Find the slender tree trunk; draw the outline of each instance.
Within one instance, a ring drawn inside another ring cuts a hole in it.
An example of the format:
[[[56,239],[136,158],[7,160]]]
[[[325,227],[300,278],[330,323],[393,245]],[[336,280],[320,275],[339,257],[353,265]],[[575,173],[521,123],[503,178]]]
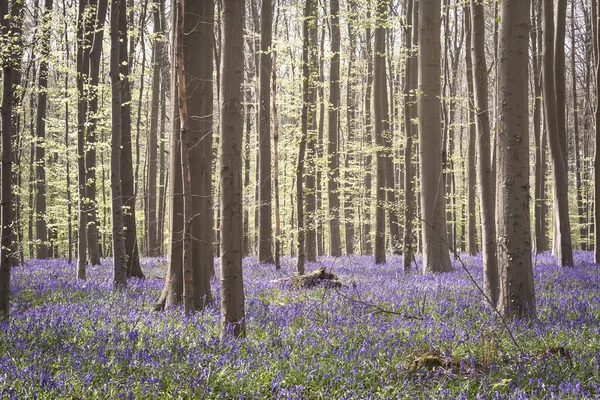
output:
[[[498,254],[498,267],[500,283],[498,306],[499,311],[506,315],[534,316],[536,309],[532,270],[529,199],[529,152],[528,109],[528,64],[529,0],[503,0],[500,6],[500,17],[498,59],[498,101],[500,118],[498,122],[498,149],[497,182],[498,206],[497,210]]]
[[[122,58],[120,58],[120,40],[119,23],[121,8],[119,3],[126,0],[111,0],[110,24],[111,28],[111,35],[110,72],[112,93],[111,120],[112,124],[111,137],[111,192],[112,214],[113,258],[114,283],[117,287],[126,285],[126,265],[127,261],[125,252],[121,179],[121,150],[122,108],[120,72],[119,68]]]
[[[575,182],[576,198],[578,213],[578,218],[580,237],[580,245],[582,250],[587,250],[587,239],[585,226],[587,225],[582,195],[583,191],[581,179],[581,168],[580,147],[579,142],[580,138],[579,127],[579,106],[577,85],[576,62],[576,48],[575,11],[575,6],[574,2],[571,6],[571,74],[572,88],[573,110],[573,136],[575,167]]]
[[[554,207],[553,211],[554,219],[554,245],[557,262],[562,266],[573,266],[573,259],[568,208],[569,204],[567,170],[559,124],[557,117],[557,101],[554,77],[555,66],[554,65],[555,59],[552,45],[554,37],[552,16],[553,0],[543,0],[543,13],[542,17],[543,29],[543,52],[542,75],[544,98],[545,123],[552,162],[553,189]]]
[[[171,65],[171,108],[170,113],[172,117],[171,134],[169,148],[169,191],[168,211],[169,217],[167,254],[167,271],[162,292],[155,306],[156,310],[162,310],[181,303],[183,290],[183,223],[183,188],[181,162],[180,127],[178,86],[176,65],[174,61]],[[171,2],[171,19],[176,18],[176,2]],[[175,29],[171,29],[171,44],[177,41]]]
[[[385,205],[386,171],[387,164],[385,158],[387,153],[384,149],[385,143],[385,136],[390,132],[385,130],[390,126],[385,123],[387,102],[385,98],[387,95],[386,87],[385,52],[385,24],[387,20],[387,10],[388,4],[387,0],[377,0],[374,54],[374,108],[375,130],[375,142],[377,146],[376,155],[376,196],[377,202],[376,207],[375,230],[375,264],[381,264],[386,262],[385,239],[386,230],[385,223]]]
[[[477,186],[480,202],[480,213],[484,277],[484,293],[496,306],[499,294],[498,269],[496,254],[496,227],[495,218],[496,212],[495,207],[496,203],[494,187],[494,178],[490,161],[490,149],[492,145],[492,138],[490,130],[490,118],[488,104],[488,89],[487,68],[485,56],[485,20],[483,3],[479,0],[471,0],[471,27],[472,31],[471,50],[473,65],[472,74],[477,133],[475,141],[477,148]]]
[[[465,56],[466,62],[468,102],[467,120],[468,122],[467,178],[468,185],[467,188],[468,205],[467,216],[467,230],[468,232],[467,249],[470,255],[474,255],[478,252],[476,239],[477,235],[476,220],[476,204],[475,193],[477,186],[475,159],[476,137],[476,129],[474,107],[475,107],[473,81],[474,83],[472,55],[471,53],[472,45],[472,30],[471,13],[468,5],[464,7],[465,15],[465,23],[466,48]],[[489,115],[488,118],[488,131],[487,142],[489,152]],[[491,219],[495,215],[491,212]],[[487,107],[484,109],[487,114]]]
[[[532,54],[532,63],[534,79],[534,95],[533,126],[534,139],[536,148],[535,155],[535,174],[534,209],[535,241],[534,245],[536,253],[540,253],[548,249],[546,234],[546,193],[546,167],[545,152],[546,146],[544,132],[541,128],[542,112],[542,101],[541,72],[540,67],[542,62],[542,58],[538,50],[542,42],[542,31],[540,27],[541,13],[541,0],[536,0],[532,2],[532,27],[531,32]]]
[[[310,262],[316,261],[317,251],[317,228],[318,220],[316,181],[318,164],[317,160],[318,148],[318,130],[316,109],[317,95],[316,81],[314,78],[318,72],[318,51],[317,47],[318,39],[318,12],[317,7],[313,6],[308,20],[309,28],[309,47],[308,51],[309,73],[309,91],[308,95],[306,159],[307,163],[305,177],[305,210],[306,214],[305,243],[305,252],[306,260]]]
[[[275,202],[275,256],[274,258],[276,270],[282,269],[280,260],[282,251],[281,240],[281,223],[280,200],[279,167],[279,154],[278,150],[279,136],[279,124],[277,110],[277,100],[276,96],[277,92],[277,73],[276,54],[274,51],[272,59],[273,64],[272,69],[272,92],[273,114],[273,145],[274,149],[273,166],[273,179]]]
[[[65,155],[66,188],[67,206],[67,261],[69,265],[72,263],[73,255],[73,244],[72,221],[72,206],[70,164],[70,147],[69,132],[70,126],[69,91],[69,74],[65,72],[64,79],[64,98],[65,110],[64,119],[65,129],[64,133]],[[68,42],[68,21],[66,18],[67,9],[66,8],[65,0],[62,1],[64,22],[65,60],[65,65],[69,66],[70,60],[70,52]]]
[[[119,48],[121,61],[120,66],[122,93],[122,105],[121,110],[122,114],[121,139],[121,173],[123,204],[124,209],[123,216],[126,254],[127,258],[127,276],[144,277],[143,273],[140,267],[137,238],[136,218],[134,189],[132,159],[131,132],[131,94],[129,69],[129,59],[127,53],[128,34],[127,11],[125,0],[120,0],[119,5],[120,9],[119,30],[123,44]]]
[[[13,85],[15,65],[13,56],[3,60],[3,82],[1,116],[2,161],[1,166],[0,190],[1,204],[0,231],[1,240],[0,253],[0,321],[9,320],[10,283],[11,271],[11,251],[13,239],[12,225],[13,221],[12,217],[13,197],[11,181],[12,181],[12,165],[13,161],[11,156],[12,150],[12,106],[14,98],[14,90]],[[0,30],[3,43],[7,36],[7,32],[13,27],[9,17],[8,0],[0,0],[0,15],[1,21]]]
[[[179,104],[179,115],[181,123],[180,129],[181,147],[181,168],[183,180],[183,219],[184,223],[183,238],[183,298],[184,310],[186,314],[194,313],[194,290],[195,286],[193,270],[192,235],[192,221],[193,217],[192,200],[192,184],[190,162],[190,126],[187,108],[188,99],[184,49],[185,15],[184,0],[178,0],[176,6],[176,14],[173,19],[176,37],[174,62],[177,73]]]
[[[355,88],[357,84],[354,62],[356,55],[356,22],[357,4],[355,0],[348,1],[348,15],[347,17],[348,29],[349,53],[347,71],[346,98],[346,107],[347,139],[345,147],[344,192],[344,215],[345,237],[345,247],[346,255],[350,255],[354,254],[355,237],[354,188],[354,174],[351,170],[353,150],[351,150],[355,141],[356,121],[356,92]]]
[[[301,118],[301,135],[297,161],[296,174],[296,203],[297,215],[298,237],[297,273],[301,276],[305,271],[305,233],[303,184],[305,169],[305,158],[308,136],[308,120],[310,97],[309,88],[310,90],[310,57],[309,53],[310,49],[310,18],[313,14],[314,0],[306,0],[304,11],[303,32],[302,69],[303,82],[302,86],[303,102]]]
[[[423,269],[424,273],[451,271],[452,267],[450,261],[447,234],[442,167],[442,137],[440,115],[440,96],[441,92],[440,75],[440,31],[441,9],[440,0],[420,0],[419,20],[418,59],[418,90],[420,94],[418,103],[419,139],[419,151],[421,163],[420,170],[422,230],[423,260]]]
[[[162,41],[160,54],[161,54],[160,62],[161,78],[160,104],[159,157],[159,182],[157,235],[158,255],[164,255],[164,227],[166,204],[166,196],[168,176],[165,166],[165,138],[166,116],[166,94],[170,89],[169,80],[170,82],[170,75],[168,57],[168,44]],[[166,33],[165,1],[159,1],[160,7],[159,13],[160,19],[160,25]]]
[[[77,134],[77,154],[78,176],[78,194],[79,198],[78,207],[78,226],[77,233],[78,241],[77,254],[78,258],[77,269],[77,275],[78,279],[86,280],[86,255],[87,249],[86,238],[87,216],[86,183],[85,152],[85,125],[87,114],[87,95],[84,89],[84,84],[88,78],[89,57],[90,27],[85,16],[87,5],[87,0],[79,0],[79,5],[77,25],[77,88],[78,95]]]
[[[406,29],[406,42],[410,52],[406,62],[404,96],[405,101],[404,116],[404,123],[406,134],[406,141],[404,150],[405,168],[404,182],[405,194],[405,223],[403,248],[403,265],[406,272],[409,269],[414,257],[415,249],[414,221],[416,208],[415,188],[414,181],[416,177],[413,159],[415,148],[413,140],[416,136],[418,132],[418,128],[413,121],[417,116],[416,102],[417,74],[418,61],[416,52],[418,40],[418,14],[419,4],[414,0],[409,0],[407,16],[410,16],[412,27]]]
[[[272,248],[273,235],[272,226],[271,181],[271,148],[270,99],[271,89],[270,84],[272,63],[271,58],[273,11],[272,0],[262,0],[260,24],[261,28],[260,39],[260,61],[259,84],[259,148],[260,152],[259,163],[259,236],[258,256],[259,262],[273,264],[274,262]]]
[[[371,212],[372,172],[372,152],[370,148],[373,143],[371,112],[371,103],[373,79],[373,60],[371,40],[371,27],[368,23],[365,32],[366,43],[365,47],[367,70],[364,105],[365,121],[365,146],[367,150],[363,160],[365,172],[364,178],[363,211],[363,224],[362,229],[363,243],[363,254],[372,254],[373,250],[371,228],[371,222],[372,216]],[[367,19],[371,20],[371,0],[367,0]]]
[[[329,255],[336,257],[341,255],[340,213],[339,184],[339,161],[338,146],[339,124],[340,94],[340,41],[339,0],[330,0],[331,47],[329,104],[328,117],[328,140],[327,151],[328,159],[327,163],[328,167],[328,178],[329,238]]]
[[[594,157],[594,211],[593,215],[594,231],[594,261],[596,264],[600,263],[600,101],[596,101],[595,118],[595,134]],[[596,83],[600,82],[600,57],[598,56],[600,53],[600,40],[594,41],[596,52]],[[600,37],[600,25],[596,20],[596,38]],[[600,85],[596,84],[596,95],[597,99],[600,99]]]
[[[86,240],[88,252],[87,260],[89,264],[94,265],[100,264],[100,259],[97,215],[96,184],[96,141],[98,101],[98,91],[99,73],[104,32],[104,25],[107,9],[107,0],[98,0],[97,7],[97,13],[94,19],[94,32],[89,55],[88,111],[87,115],[86,148],[86,198],[88,202],[88,208],[86,216],[87,228],[87,236]]]

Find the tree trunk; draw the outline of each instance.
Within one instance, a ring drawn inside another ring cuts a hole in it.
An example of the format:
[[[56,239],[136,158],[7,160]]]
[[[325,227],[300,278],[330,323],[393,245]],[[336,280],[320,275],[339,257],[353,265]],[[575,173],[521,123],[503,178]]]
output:
[[[535,172],[534,209],[535,241],[534,245],[536,253],[538,254],[548,249],[546,234],[546,165],[545,152],[546,146],[544,132],[541,128],[542,112],[542,104],[541,69],[542,57],[538,50],[542,42],[542,30],[540,29],[541,11],[541,0],[535,0],[532,4],[532,27],[531,32],[532,54],[532,72],[534,76],[534,95],[533,126],[534,139],[536,148],[535,155]]]
[[[318,39],[318,12],[317,7],[312,6],[308,22],[309,26],[309,47],[308,51],[309,75],[309,91],[308,95],[306,157],[307,163],[305,177],[305,187],[304,192],[306,193],[305,204],[306,219],[305,228],[305,256],[307,261],[312,262],[316,261],[317,251],[317,231],[318,217],[316,184],[318,163],[318,146],[319,146],[316,108],[317,96],[317,84],[314,78],[318,72],[318,51],[317,47]]]
[[[445,211],[444,190],[442,175],[442,137],[440,115],[440,96],[441,92],[440,75],[440,30],[441,8],[440,0],[419,0],[419,18],[418,61],[418,90],[420,94],[418,104],[420,170],[422,230],[423,258],[423,271],[426,273],[452,271],[452,267],[450,262]]]
[[[552,45],[554,39],[552,14],[553,0],[543,0],[543,11],[542,15],[543,31],[543,52],[542,75],[544,99],[545,123],[552,162],[553,190],[554,242],[555,255],[560,266],[573,266],[573,260],[569,216],[569,208],[568,181],[566,165],[566,159],[564,155],[561,133],[557,116],[557,101],[554,78],[555,66],[555,59]]]
[[[494,178],[490,161],[491,135],[488,102],[488,90],[487,67],[485,57],[485,21],[483,3],[479,0],[471,0],[471,51],[473,63],[473,69],[472,74],[477,133],[475,142],[477,147],[477,186],[480,202],[480,213],[484,277],[484,293],[495,306],[498,300],[498,268],[496,254],[496,238],[495,207],[496,203],[494,187]]]
[[[471,15],[470,9],[467,4],[464,8],[465,15],[466,57],[466,62],[468,102],[468,110],[467,114],[468,126],[467,175],[467,194],[468,199],[467,218],[467,250],[470,255],[476,255],[478,251],[476,239],[477,235],[476,220],[476,203],[475,192],[477,187],[475,162],[476,134],[476,129],[474,107],[475,107],[473,81],[474,83],[472,56],[471,51],[473,42],[471,38],[473,25],[470,19]],[[486,139],[489,152],[489,115],[487,124],[488,128]],[[495,217],[493,212],[490,214],[492,219]],[[487,107],[478,109],[487,111]]]
[[[86,253],[87,249],[86,240],[87,214],[86,185],[85,150],[85,124],[87,117],[87,94],[84,90],[84,84],[88,78],[89,56],[89,44],[91,41],[91,29],[85,15],[87,7],[87,0],[79,0],[79,4],[77,26],[77,79],[78,106],[77,121],[77,154],[78,176],[78,225],[77,234],[78,240],[77,255],[78,259],[77,268],[77,275],[78,279],[86,280]]]
[[[271,181],[271,135],[270,112],[270,84],[272,63],[271,58],[273,12],[272,0],[262,0],[260,24],[261,28],[260,39],[260,61],[259,84],[259,150],[260,154],[259,161],[259,235],[258,256],[259,262],[273,264],[274,262],[272,248],[273,235],[272,226]]]
[[[327,156],[328,174],[329,242],[329,255],[334,257],[341,256],[340,216],[339,181],[339,159],[338,148],[340,93],[340,41],[339,0],[330,0],[331,48],[329,105],[328,116],[328,137]]]
[[[86,216],[87,228],[87,236],[86,240],[88,252],[88,263],[92,265],[96,265],[100,264],[100,259],[97,214],[96,187],[96,140],[98,101],[98,91],[99,73],[104,32],[104,25],[107,9],[107,0],[98,0],[97,9],[97,16],[94,23],[95,27],[89,55],[89,82],[87,124],[86,140],[87,144],[86,159],[86,196],[88,203],[88,211]]]
[[[364,190],[362,207],[363,213],[362,235],[363,239],[362,254],[372,254],[373,250],[371,228],[371,221],[372,217],[371,213],[372,171],[372,153],[370,148],[373,143],[371,112],[371,103],[373,79],[373,60],[371,40],[371,27],[368,23],[365,32],[365,54],[367,66],[367,71],[364,103],[365,131],[365,146],[367,150],[364,156],[363,165],[365,170],[364,181]],[[371,0],[367,0],[367,19],[371,19]]]
[[[298,153],[296,172],[296,207],[297,211],[298,239],[297,271],[300,276],[305,273],[305,233],[303,184],[305,169],[305,156],[308,137],[308,119],[310,99],[310,57],[309,53],[310,49],[310,18],[313,16],[314,0],[306,0],[304,11],[303,32],[302,69],[303,82],[302,87],[303,101],[301,119],[301,135]]]
[[[1,166],[0,192],[1,200],[0,234],[1,238],[0,255],[0,321],[9,320],[10,279],[11,273],[11,250],[14,237],[12,230],[12,217],[13,197],[11,181],[12,177],[12,165],[13,161],[11,156],[12,150],[12,107],[14,99],[14,70],[19,66],[15,64],[16,58],[14,54],[3,61],[3,82],[1,116],[2,161]],[[15,22],[9,18],[8,0],[0,0],[0,13],[1,23],[0,28],[2,43],[6,40],[9,31]]]
[[[594,157],[594,211],[593,215],[594,231],[594,263],[599,264],[600,262],[600,101],[596,101],[595,118],[595,134]],[[596,40],[595,43],[596,55],[596,83],[600,82],[600,55],[600,40]],[[596,21],[596,38],[600,37],[600,24]],[[597,99],[600,99],[600,85],[596,84],[596,95]]]
[[[164,28],[161,24],[161,19],[160,14],[162,7],[162,0],[153,0],[153,6],[154,36],[152,66],[152,86],[150,127],[148,145],[147,198],[146,200],[147,208],[147,218],[146,222],[147,230],[147,241],[148,255],[154,257],[159,254],[159,250],[157,218],[157,176],[158,154],[158,132],[161,88],[160,84],[161,66],[163,56],[161,39],[163,41]]]
[[[163,288],[161,295],[155,305],[155,309],[162,310],[181,303],[183,290],[183,224],[183,189],[181,161],[179,102],[176,64],[174,61],[171,65],[171,91],[172,107],[170,111],[172,117],[171,134],[169,148],[169,198],[168,207],[169,220],[167,254],[167,271]],[[176,18],[176,11],[175,2],[171,2],[171,17]],[[171,44],[177,41],[175,29],[171,29]]]
[[[111,176],[112,231],[113,240],[113,279],[116,287],[126,286],[126,266],[127,262],[125,250],[124,235],[122,194],[121,181],[121,154],[122,106],[121,92],[122,88],[119,68],[122,60],[120,56],[120,47],[127,42],[120,43],[119,21],[122,8],[119,4],[126,0],[111,0],[110,24],[111,32],[110,72],[112,93],[111,120],[112,124],[111,137],[111,160],[110,164]]]
[[[243,127],[242,93],[243,71],[243,34],[244,0],[222,0],[223,31],[221,77],[221,121],[220,150],[221,226],[221,312],[222,336],[229,334],[239,337],[245,337],[245,317],[242,266],[242,171],[241,158]]]
[[[46,0],[45,4],[40,44],[41,48],[41,56],[39,68],[38,101],[36,124],[36,186],[37,188],[35,201],[36,217],[36,259],[44,259],[48,258],[48,244],[46,214],[46,175],[45,158],[46,136],[46,112],[48,80],[48,62],[50,51],[50,28],[49,26],[53,4],[53,0]]]
[[[127,11],[125,0],[119,0],[120,11],[119,16],[119,30],[123,44],[119,48],[121,62],[120,67],[122,91],[122,104],[121,111],[122,115],[121,136],[121,173],[123,204],[124,209],[123,216],[126,256],[127,256],[127,276],[144,277],[143,273],[140,267],[137,238],[135,203],[132,160],[131,129],[131,97],[130,78],[129,74],[130,68],[127,52],[128,34]]]
[[[497,191],[498,197],[497,220],[498,244],[498,267],[500,283],[498,310],[505,315],[534,316],[536,309],[532,270],[529,204],[529,158],[528,105],[528,64],[529,0],[506,0],[501,3],[499,35],[498,96],[497,102],[499,106],[498,137]]]
[[[390,126],[385,123],[387,102],[385,98],[387,95],[386,87],[385,50],[385,24],[387,20],[387,10],[388,4],[387,0],[377,0],[375,36],[374,55],[374,108],[376,153],[376,197],[377,201],[376,208],[375,231],[375,264],[381,264],[386,262],[385,239],[386,232],[385,219],[386,183],[386,167],[388,166],[385,159],[387,153],[384,149],[386,142],[385,136],[390,132],[385,130]]]
[[[279,154],[278,150],[279,136],[279,124],[277,110],[277,101],[276,97],[277,91],[277,81],[276,54],[274,51],[272,59],[273,64],[272,69],[272,92],[273,114],[273,145],[274,149],[273,166],[273,179],[275,202],[275,256],[274,258],[276,270],[281,269],[280,259],[282,250],[281,241],[281,225],[279,177]]]
[[[416,98],[417,82],[417,72],[418,62],[416,50],[418,39],[418,11],[419,7],[417,2],[413,0],[409,0],[407,14],[411,19],[412,27],[406,29],[406,44],[410,51],[406,62],[404,96],[405,101],[404,116],[404,123],[406,134],[406,139],[404,151],[405,167],[404,183],[405,197],[405,222],[403,248],[403,264],[405,272],[409,269],[414,257],[415,249],[414,221],[416,214],[416,203],[414,181],[416,176],[413,158],[415,147],[413,140],[416,136],[418,127],[414,124],[413,120],[417,117]]]
[[[191,208],[190,213],[192,241],[192,263],[194,287],[194,301],[196,309],[204,309],[212,300],[210,278],[214,272],[213,238],[213,195],[212,190],[213,138],[213,54],[214,0],[205,0],[198,2],[188,2],[186,7],[185,24],[183,39],[183,55],[185,62],[187,97],[189,120],[189,167],[192,172],[191,179]],[[183,93],[179,93],[181,103],[185,97]],[[183,80],[179,85],[180,90],[184,87]]]

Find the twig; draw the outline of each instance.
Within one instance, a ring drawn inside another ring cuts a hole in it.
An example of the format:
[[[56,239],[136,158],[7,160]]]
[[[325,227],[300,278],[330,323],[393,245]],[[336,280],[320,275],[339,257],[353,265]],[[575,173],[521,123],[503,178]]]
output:
[[[521,352],[523,352],[522,348],[519,344],[511,330],[505,318],[497,309],[493,302],[477,282],[465,265],[457,251],[451,246],[445,238],[441,236],[437,230],[427,221],[421,218],[419,218],[422,222],[426,224],[430,229],[432,229],[450,250],[454,255],[460,264],[462,268],[467,274],[471,281],[482,295],[484,299],[491,307],[494,311],[494,314],[500,319],[510,338],[513,343],[517,348]]]

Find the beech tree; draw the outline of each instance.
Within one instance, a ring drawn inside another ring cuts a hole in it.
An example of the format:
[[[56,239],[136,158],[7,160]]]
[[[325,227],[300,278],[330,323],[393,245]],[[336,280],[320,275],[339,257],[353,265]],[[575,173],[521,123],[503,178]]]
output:
[[[533,280],[531,249],[529,202],[529,151],[528,76],[529,71],[528,58],[529,0],[505,0],[500,6],[498,85],[498,95],[499,115],[503,116],[498,120],[497,167],[497,199],[496,225],[498,241],[497,253],[500,284],[498,303],[498,310],[507,315],[535,315],[536,308]]]
[[[271,89],[270,84],[272,63],[271,58],[273,9],[272,0],[261,0],[260,33],[260,53],[259,76],[259,180],[259,202],[258,206],[259,228],[258,258],[260,262],[273,264],[272,241],[273,236],[272,227],[271,182],[271,126],[270,99]]]
[[[441,0],[419,0],[418,70],[418,87],[419,91],[418,106],[419,141],[419,158],[423,161],[420,168],[422,236],[423,250],[423,269],[425,273],[450,271],[452,267],[450,261],[447,237],[444,189],[442,175],[442,138],[440,114],[440,98],[441,92],[440,75],[440,55],[441,51],[440,36]]]
[[[221,219],[220,223],[221,239],[220,245],[221,319],[223,335],[230,333],[238,337],[244,337],[246,328],[242,268],[242,162],[241,157],[243,129],[242,91],[243,69],[243,40],[244,0],[221,0],[223,26],[221,47],[220,128],[221,126],[219,167],[220,173],[220,199]]]

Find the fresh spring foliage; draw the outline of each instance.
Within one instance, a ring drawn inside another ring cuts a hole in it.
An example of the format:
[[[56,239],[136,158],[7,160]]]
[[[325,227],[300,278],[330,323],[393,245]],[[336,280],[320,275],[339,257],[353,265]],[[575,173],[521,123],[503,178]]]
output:
[[[25,266],[13,269],[11,321],[0,326],[0,399],[37,398],[303,398],[593,398],[600,395],[600,270],[591,261],[591,253],[577,252],[575,268],[558,268],[549,253],[536,257],[534,270],[539,318],[507,322],[520,347],[513,345],[504,326],[482,302],[480,294],[456,261],[456,272],[440,275],[404,274],[398,258],[391,258],[386,265],[374,265],[370,256],[330,259],[307,265],[310,270],[324,265],[338,276],[344,287],[290,288],[274,280],[291,274],[295,268],[291,259],[284,260],[282,272],[248,258],[244,262],[248,339],[219,338],[218,320],[219,284],[214,281],[215,305],[186,319],[179,308],[164,313],[151,311],[163,285],[164,261],[159,259],[145,259],[143,267],[148,280],[131,279],[125,291],[113,291],[110,262],[88,269],[89,281],[74,280],[74,267],[61,260],[27,262]],[[465,258],[464,263],[477,280],[482,281],[480,257]],[[370,305],[418,318],[410,320],[394,313],[382,312]]]

